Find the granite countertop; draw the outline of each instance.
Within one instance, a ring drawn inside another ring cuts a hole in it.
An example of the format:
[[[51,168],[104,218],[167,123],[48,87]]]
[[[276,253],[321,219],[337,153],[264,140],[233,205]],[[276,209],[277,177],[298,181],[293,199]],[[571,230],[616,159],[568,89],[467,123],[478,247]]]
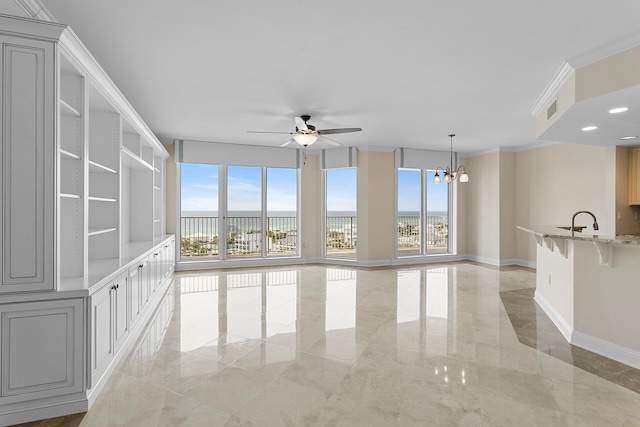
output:
[[[575,232],[573,238],[571,231],[559,228],[561,226],[545,225],[533,225],[531,226],[517,226],[518,229],[525,231],[537,236],[561,239],[569,239],[593,242],[606,243],[625,245],[640,245],[640,236],[631,235],[609,236],[597,234],[593,234],[593,230],[589,230],[588,232]]]

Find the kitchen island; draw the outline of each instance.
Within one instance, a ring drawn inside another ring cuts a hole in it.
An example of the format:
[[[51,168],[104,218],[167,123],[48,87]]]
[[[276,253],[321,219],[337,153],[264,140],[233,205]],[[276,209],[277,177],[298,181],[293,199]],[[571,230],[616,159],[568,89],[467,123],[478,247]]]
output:
[[[640,323],[640,236],[609,236],[599,235],[594,232],[573,232],[556,226],[517,226],[521,230],[530,233],[537,241],[537,264],[535,300],[570,343],[636,368],[640,368],[640,333],[637,328]]]

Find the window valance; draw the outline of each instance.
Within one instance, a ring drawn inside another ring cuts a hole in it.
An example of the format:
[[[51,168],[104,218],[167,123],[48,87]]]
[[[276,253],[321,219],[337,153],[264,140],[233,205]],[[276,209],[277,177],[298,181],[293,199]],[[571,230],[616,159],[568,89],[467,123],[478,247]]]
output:
[[[211,142],[183,140],[175,140],[176,148],[175,154],[176,162],[181,163],[216,164],[222,164],[242,166],[278,167],[287,168],[301,168],[302,162],[302,154],[300,149],[290,148],[270,147],[240,144],[234,144]]]

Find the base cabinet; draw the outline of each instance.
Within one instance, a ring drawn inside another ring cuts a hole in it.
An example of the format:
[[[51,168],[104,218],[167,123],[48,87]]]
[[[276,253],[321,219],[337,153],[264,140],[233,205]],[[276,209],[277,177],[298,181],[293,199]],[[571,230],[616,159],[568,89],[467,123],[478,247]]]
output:
[[[129,332],[129,325],[128,308],[129,300],[128,289],[129,277],[127,272],[110,282],[90,297],[91,303],[91,373],[92,384],[96,383],[104,373],[113,359],[116,352],[122,345]]]
[[[46,403],[46,399],[56,397],[59,401],[62,396],[82,392],[85,386],[83,379],[83,363],[84,331],[84,299],[76,298],[45,301],[5,304],[0,304],[0,314],[2,334],[0,359],[1,373],[1,389],[0,404],[2,408],[10,409],[13,403],[37,400]]]
[[[92,383],[95,383],[104,372],[113,359],[114,354],[113,341],[113,324],[112,320],[113,306],[112,292],[110,285],[91,295],[91,354],[90,361],[91,377]]]

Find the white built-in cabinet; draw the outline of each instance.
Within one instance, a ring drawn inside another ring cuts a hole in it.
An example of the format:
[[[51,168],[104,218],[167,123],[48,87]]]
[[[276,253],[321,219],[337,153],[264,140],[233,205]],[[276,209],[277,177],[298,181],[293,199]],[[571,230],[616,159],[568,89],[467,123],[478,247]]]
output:
[[[117,363],[162,302],[171,282],[174,262],[175,238],[165,234],[165,164],[168,153],[96,62],[68,26],[0,14],[0,97],[1,135],[0,192],[2,280],[0,286],[0,426],[88,410]]]

